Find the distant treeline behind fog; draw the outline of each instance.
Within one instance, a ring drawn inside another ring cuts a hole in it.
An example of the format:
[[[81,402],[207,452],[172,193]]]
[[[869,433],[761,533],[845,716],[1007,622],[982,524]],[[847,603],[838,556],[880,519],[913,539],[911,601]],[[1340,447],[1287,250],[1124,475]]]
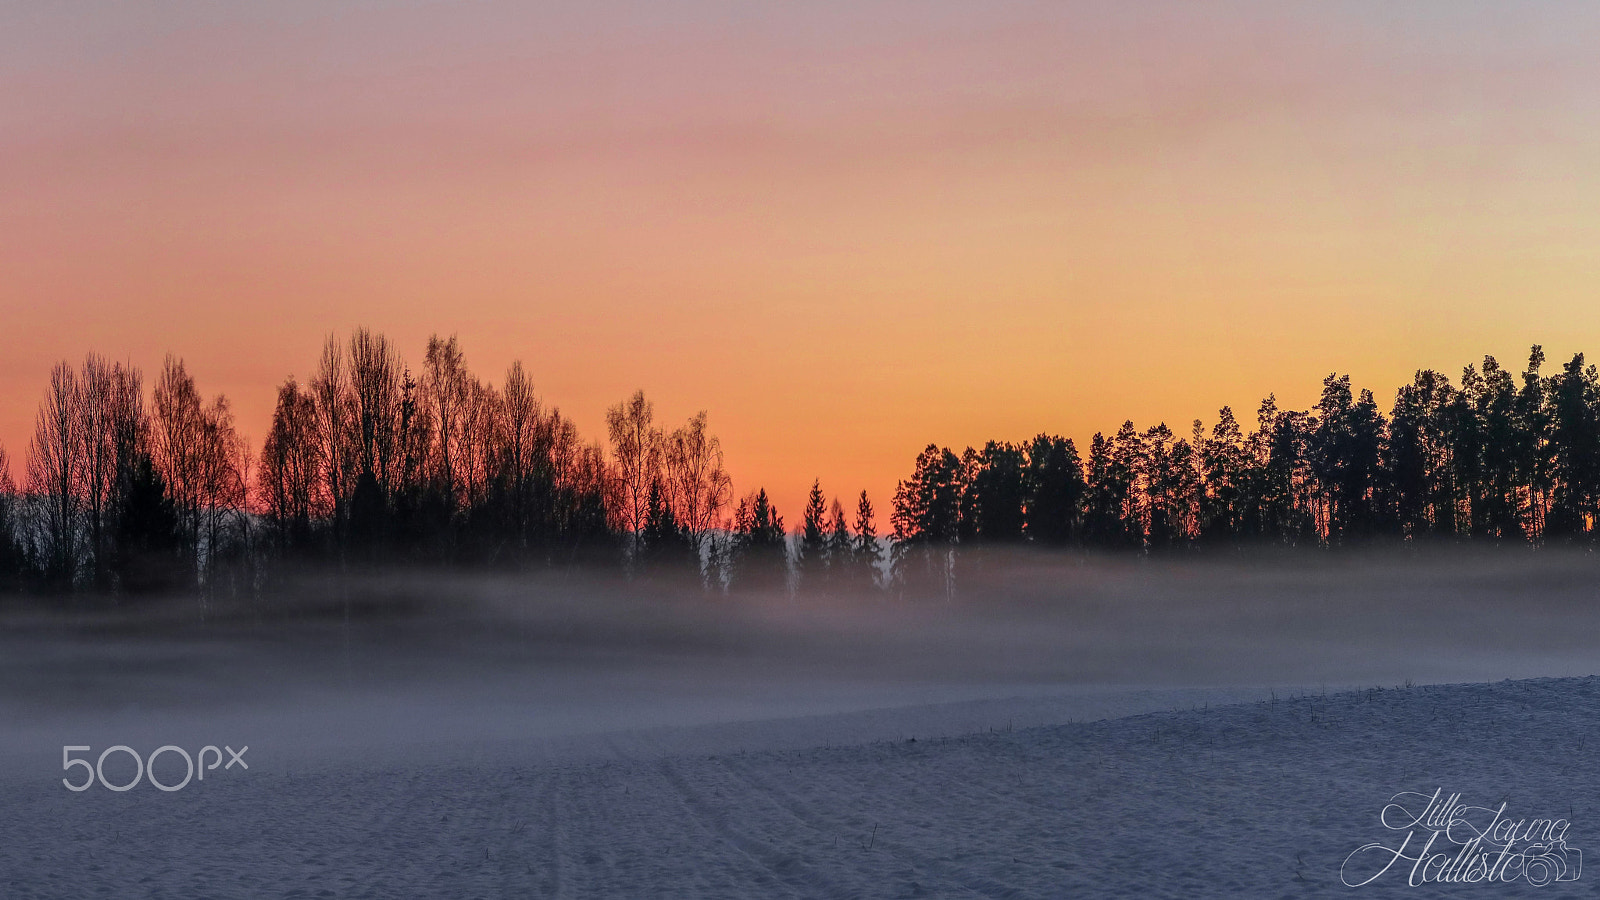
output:
[[[80,366],[59,363],[50,374],[18,483],[0,447],[0,590],[75,606],[167,593],[251,600],[269,595],[285,574],[305,567],[358,573],[402,565],[530,571],[579,565],[614,569],[632,578],[676,577],[713,592],[938,591],[949,582],[961,548],[1025,546],[1136,555],[1222,554],[1261,546],[1319,549],[1454,542],[1539,546],[1591,544],[1600,500],[1600,374],[1579,355],[1548,375],[1537,345],[1519,375],[1490,358],[1465,367],[1458,382],[1432,370],[1419,370],[1384,412],[1370,390],[1354,390],[1348,376],[1329,374],[1311,410],[1284,410],[1269,394],[1247,429],[1229,407],[1180,435],[1164,424],[1094,435],[1085,454],[1070,439],[1051,434],[956,451],[929,444],[897,487],[883,538],[868,494],[832,498],[815,482],[791,529],[761,488],[737,495],[704,411],[679,425],[659,424],[642,391],[608,409],[606,442],[585,441],[568,419],[538,396],[519,362],[494,386],[473,375],[455,338],[431,338],[415,371],[386,337],[360,328],[344,340],[329,337],[314,378],[282,383],[266,439],[255,449],[240,438],[226,397],[204,398],[182,360],[169,356],[148,389],[141,371],[91,354]]]

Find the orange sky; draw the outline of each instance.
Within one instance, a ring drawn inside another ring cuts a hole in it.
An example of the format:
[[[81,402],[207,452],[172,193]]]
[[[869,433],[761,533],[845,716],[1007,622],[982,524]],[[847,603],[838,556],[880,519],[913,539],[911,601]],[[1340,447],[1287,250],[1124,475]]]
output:
[[[278,381],[311,374],[323,336],[361,323],[394,337],[414,365],[430,332],[458,333],[474,370],[494,381],[520,356],[543,394],[599,439],[604,408],[642,386],[669,426],[704,407],[724,444],[739,494],[764,483],[792,525],[813,476],[832,494],[870,490],[884,531],[894,483],[924,444],[1024,438],[1044,429],[1075,437],[1164,419],[1180,433],[1227,402],[1247,421],[1266,391],[1303,408],[1336,368],[1389,400],[1417,366],[1451,372],[1489,351],[1516,368],[1536,341],[1557,361],[1577,349],[1600,353],[1595,290],[1600,259],[1600,10],[1591,5],[1424,4],[816,3],[777,8],[734,2],[542,3],[308,2],[0,6],[0,431],[18,473],[50,365],[94,350],[154,372],[168,349],[185,357],[205,392],[229,394],[243,430],[259,445]]]

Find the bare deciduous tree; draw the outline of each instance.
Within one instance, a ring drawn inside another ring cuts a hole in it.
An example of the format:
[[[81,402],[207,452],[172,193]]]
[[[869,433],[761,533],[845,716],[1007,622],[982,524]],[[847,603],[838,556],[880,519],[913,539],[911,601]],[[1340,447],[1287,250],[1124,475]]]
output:
[[[164,480],[178,516],[183,539],[193,567],[197,570],[199,565],[199,535],[201,531],[202,489],[201,435],[203,428],[202,403],[192,378],[186,371],[183,361],[168,354],[153,394],[155,412],[153,454],[157,469]]]
[[[52,369],[50,384],[36,420],[28,464],[29,490],[41,498],[40,530],[46,577],[68,584],[76,578],[80,566],[79,499],[76,488],[80,477],[80,459],[76,451],[80,439],[81,422],[76,413],[79,391],[76,373],[69,364],[61,362]]]
[[[208,575],[226,549],[225,541],[235,536],[244,526],[243,512],[246,504],[246,481],[249,462],[249,451],[235,429],[233,415],[226,397],[219,395],[203,408],[197,453],[200,508],[203,514],[205,563]]]
[[[348,366],[337,340],[331,334],[325,342],[317,374],[308,385],[317,411],[317,431],[320,448],[324,489],[331,505],[331,513],[336,533],[342,534],[347,523],[350,500],[355,488],[357,468]]]
[[[262,448],[257,482],[262,507],[277,536],[281,550],[286,551],[309,542],[314,521],[328,514],[321,479],[321,445],[317,438],[317,411],[315,399],[291,378],[280,387],[272,424]]]
[[[109,363],[96,354],[89,354],[81,370],[76,408],[80,426],[76,453],[80,459],[78,491],[84,509],[87,544],[95,586],[101,589],[110,589],[115,558],[116,525],[139,454],[145,443],[146,422],[140,375],[135,369]]]
[[[501,443],[502,400],[498,391],[474,378],[467,377],[460,426],[456,432],[456,446],[453,453],[459,487],[456,495],[461,506],[468,509],[480,506],[487,502],[490,481],[494,465],[493,449]]]
[[[182,360],[168,356],[154,392],[155,420],[153,457],[179,517],[180,535],[192,571],[205,581],[213,570],[226,541],[242,533],[246,526],[247,482],[250,457],[244,441],[238,435],[227,398],[220,395],[205,404]]]
[[[636,536],[643,528],[647,517],[651,484],[657,480],[661,461],[662,438],[659,430],[653,427],[653,406],[639,390],[627,401],[608,409],[606,418],[617,478],[618,498],[618,524],[623,531]]]
[[[403,384],[401,378],[402,364],[397,353],[385,336],[360,328],[351,336],[349,354],[350,396],[355,442],[354,472],[371,474],[386,493],[391,490],[397,465]]]
[[[501,438],[503,442],[501,469],[509,507],[510,522],[520,549],[526,550],[536,514],[535,498],[538,491],[537,478],[542,466],[539,457],[548,451],[547,428],[540,405],[520,361],[515,361],[507,372],[502,394],[502,419]]]
[[[701,410],[686,425],[674,431],[667,440],[665,456],[666,482],[676,520],[689,533],[697,547],[708,533],[721,523],[721,514],[728,504],[731,493],[731,480],[725,470],[720,441],[707,431],[707,413]]]
[[[435,335],[430,337],[425,355],[422,389],[434,433],[434,453],[432,479],[440,490],[444,491],[452,508],[456,505],[454,496],[458,481],[456,456],[460,446],[462,419],[471,397],[464,357],[454,334],[446,341]]]

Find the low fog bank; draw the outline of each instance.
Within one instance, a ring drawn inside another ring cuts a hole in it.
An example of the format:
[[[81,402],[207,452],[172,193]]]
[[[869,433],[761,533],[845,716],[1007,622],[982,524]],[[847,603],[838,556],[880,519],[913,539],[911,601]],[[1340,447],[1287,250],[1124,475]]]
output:
[[[518,578],[405,573],[352,580],[308,578],[268,608],[210,608],[202,622],[193,599],[129,612],[62,615],[16,610],[0,619],[0,752],[55,754],[63,744],[248,742],[266,757],[352,752],[364,758],[381,747],[421,745],[557,755],[569,747],[696,749],[757,743],[844,743],[926,732],[1042,724],[1312,690],[1592,674],[1600,652],[1600,561],[1585,553],[1469,553],[1262,556],[1226,561],[1143,561],[1022,554],[965,555],[955,562],[952,582],[920,598],[881,593],[707,596],[696,586],[565,573]],[[791,729],[742,731],[739,723],[793,720]]]

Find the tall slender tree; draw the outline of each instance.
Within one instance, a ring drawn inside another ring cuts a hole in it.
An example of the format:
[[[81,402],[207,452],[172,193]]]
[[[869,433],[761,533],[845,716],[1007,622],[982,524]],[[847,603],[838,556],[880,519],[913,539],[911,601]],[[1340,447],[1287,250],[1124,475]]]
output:
[[[1247,536],[1249,516],[1247,511],[1251,474],[1251,458],[1245,446],[1243,434],[1230,407],[1224,406],[1219,411],[1218,422],[1200,448],[1200,464],[1204,487],[1201,514],[1201,531],[1203,539],[1224,544],[1236,544]]]
[[[800,589],[806,591],[821,590],[828,562],[826,556],[829,535],[829,526],[826,499],[820,487],[820,480],[816,480],[811,487],[803,514],[799,537],[795,551],[795,569]]]
[[[851,562],[853,575],[852,582],[863,587],[873,588],[878,587],[883,556],[874,519],[875,511],[866,491],[862,490],[858,498],[854,522],[855,535],[852,547]]]
[[[314,526],[328,514],[329,508],[321,477],[323,443],[317,439],[318,415],[316,399],[291,378],[280,387],[270,429],[262,448],[257,483],[260,503],[279,552],[286,554],[308,551],[312,546]]]
[[[62,362],[53,367],[49,387],[37,417],[28,463],[29,491],[42,500],[41,533],[42,570],[48,584],[58,588],[72,587],[82,568],[81,502],[77,488],[81,475],[82,459],[76,450],[81,442],[82,423],[77,411],[80,396],[77,374],[69,364]]]
[[[1553,471],[1555,486],[1546,528],[1547,534],[1569,540],[1585,539],[1590,535],[1600,497],[1600,374],[1593,365],[1586,365],[1583,354],[1578,353],[1567,363],[1559,374],[1552,376],[1547,388],[1550,413],[1551,441],[1554,448]]]
[[[625,533],[636,534],[642,529],[646,520],[651,485],[660,479],[662,442],[660,431],[653,426],[654,408],[640,389],[628,401],[609,408],[606,418],[619,490],[619,526]]]
[[[826,579],[829,585],[837,588],[849,584],[853,550],[853,543],[844,508],[839,499],[835,497],[830,501],[828,517],[829,521],[826,551]]]

